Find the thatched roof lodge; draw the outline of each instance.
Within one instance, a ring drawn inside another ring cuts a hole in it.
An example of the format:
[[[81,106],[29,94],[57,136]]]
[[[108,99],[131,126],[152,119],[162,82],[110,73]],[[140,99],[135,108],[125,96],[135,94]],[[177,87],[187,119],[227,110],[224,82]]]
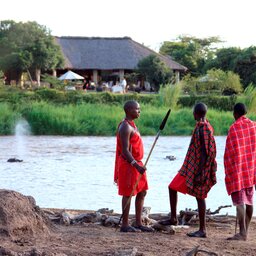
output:
[[[62,74],[67,70],[71,70],[83,76],[88,78],[97,84],[101,80],[103,80],[114,74],[118,76],[121,80],[126,73],[131,73],[136,68],[139,61],[151,54],[155,54],[169,66],[173,70],[178,81],[180,72],[185,72],[187,68],[174,61],[169,57],[157,53],[141,44],[138,43],[128,37],[117,38],[95,37],[70,37],[65,36],[61,37],[56,37],[56,41],[60,46],[65,59],[65,70],[57,70],[57,74],[58,76]]]

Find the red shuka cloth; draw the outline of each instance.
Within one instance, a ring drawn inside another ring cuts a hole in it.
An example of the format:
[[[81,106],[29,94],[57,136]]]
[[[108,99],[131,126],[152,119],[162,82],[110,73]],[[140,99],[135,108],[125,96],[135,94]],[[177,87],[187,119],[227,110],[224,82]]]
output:
[[[233,123],[230,128],[228,134],[226,141],[225,153],[224,154],[225,178],[226,188],[229,195],[234,192],[242,190],[242,189],[252,187],[256,182],[256,123],[244,116],[242,116]]]
[[[206,120],[204,121],[197,122],[196,126],[193,132],[190,144],[183,164],[179,171],[180,175],[186,177],[187,193],[198,198],[203,199],[207,197],[207,194],[213,185],[216,184],[216,179],[217,163],[215,159],[216,157],[216,147],[215,140],[213,134],[213,129],[209,122]],[[207,156],[206,161],[204,168],[200,173],[199,168],[201,154],[200,135],[199,129],[202,128],[203,130],[204,138],[204,142]]]
[[[117,131],[116,142],[116,155],[115,164],[114,177],[114,181],[118,186],[118,194],[124,196],[130,196],[136,182],[140,175],[136,168],[129,164],[122,154],[122,146],[120,137]],[[129,143],[130,152],[139,165],[143,166],[142,159],[143,159],[144,151],[143,143],[140,135],[134,122],[125,119],[119,124],[118,129],[122,122],[126,122],[134,128],[134,132],[131,137]],[[144,172],[135,190],[133,195],[137,195],[140,192],[148,189],[148,185],[147,181],[146,172]]]

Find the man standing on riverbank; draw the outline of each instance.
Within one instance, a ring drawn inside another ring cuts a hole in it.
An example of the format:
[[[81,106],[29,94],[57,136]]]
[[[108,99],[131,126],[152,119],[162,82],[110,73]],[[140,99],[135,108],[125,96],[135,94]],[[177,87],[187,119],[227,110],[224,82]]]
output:
[[[245,105],[241,103],[237,103],[234,107],[233,116],[234,114],[235,121],[230,127],[226,141],[225,153],[224,154],[225,178],[226,188],[229,195],[231,195],[233,205],[236,206],[238,223],[239,223],[239,233],[234,235],[233,237],[228,238],[228,240],[246,240],[247,238],[249,225],[253,214],[253,202],[254,186],[256,183],[256,123],[245,116],[247,112]]]
[[[216,178],[217,164],[215,159],[216,157],[216,146],[212,127],[205,117],[207,112],[207,106],[202,103],[197,103],[194,108],[193,114],[196,121],[196,125],[192,135],[191,141],[182,167],[169,185],[169,194],[171,213],[171,218],[160,222],[163,225],[178,225],[177,212],[177,203],[178,199],[177,192],[194,196],[197,200],[200,225],[198,231],[193,232],[186,234],[190,237],[206,237],[206,227],[205,223],[206,211],[206,204],[205,200],[210,189],[216,182]]]
[[[142,225],[142,221],[141,217],[144,200],[148,186],[146,174],[146,169],[143,165],[142,161],[144,153],[144,149],[142,139],[138,130],[133,120],[139,118],[140,114],[140,105],[135,101],[129,101],[124,104],[125,117],[118,126],[117,137],[116,154],[114,178],[114,182],[118,184],[118,194],[123,196],[122,201],[123,218],[120,230],[122,232],[135,232],[139,231],[148,232],[153,232],[152,228]],[[129,226],[130,196],[132,192],[134,197],[136,195],[135,203],[136,227]],[[135,189],[134,189],[136,182],[140,176],[142,175]]]

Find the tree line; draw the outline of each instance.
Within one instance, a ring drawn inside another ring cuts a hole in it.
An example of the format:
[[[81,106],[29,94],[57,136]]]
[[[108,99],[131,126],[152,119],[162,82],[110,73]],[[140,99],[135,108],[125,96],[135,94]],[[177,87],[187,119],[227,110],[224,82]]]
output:
[[[221,88],[221,92],[239,93],[249,85],[256,86],[256,46],[252,46],[247,48],[242,49],[238,47],[218,48],[218,44],[222,42],[219,37],[198,38],[190,36],[180,36],[173,41],[164,41],[158,53],[170,56],[173,60],[187,67],[189,76],[184,79],[187,90],[189,93],[189,84],[196,88],[199,83],[201,90],[215,90],[216,87]],[[41,71],[47,72],[59,68],[63,68],[64,60],[60,47],[55,42],[55,40],[48,28],[35,22],[16,22],[12,20],[0,21],[0,70],[8,77],[15,77],[16,81],[19,81],[23,72],[26,72],[31,80],[36,80],[40,84]],[[155,54],[140,61],[135,74],[129,75],[131,80],[137,76],[141,76],[151,83],[158,92],[161,84],[167,84],[173,82],[173,73]],[[230,84],[233,86],[225,87],[214,81],[222,79],[222,84]],[[0,80],[4,76],[0,74]]]
[[[191,76],[197,77],[206,74],[208,70],[215,69],[219,69],[226,72],[231,71],[240,76],[243,87],[246,88],[250,84],[256,85],[256,46],[252,46],[247,48],[242,49],[238,47],[218,48],[218,44],[222,42],[219,37],[210,37],[201,39],[189,36],[179,36],[175,41],[171,42],[167,41],[163,43],[160,49],[160,53],[162,54],[171,56],[174,60],[185,66],[189,69]]]

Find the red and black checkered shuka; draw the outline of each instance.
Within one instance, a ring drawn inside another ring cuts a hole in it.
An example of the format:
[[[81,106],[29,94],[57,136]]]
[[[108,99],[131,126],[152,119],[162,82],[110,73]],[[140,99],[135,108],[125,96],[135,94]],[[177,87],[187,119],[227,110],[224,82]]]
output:
[[[206,198],[208,193],[213,185],[216,184],[216,179],[217,163],[215,159],[216,157],[216,145],[215,140],[213,134],[213,129],[209,122],[206,120],[204,121],[197,122],[196,126],[193,132],[190,144],[183,164],[179,171],[181,175],[186,177],[186,183],[188,190],[188,194],[196,197],[202,199]],[[203,129],[205,147],[207,156],[205,166],[201,171],[199,167],[201,155],[202,146],[200,140],[200,129]]]
[[[230,128],[227,136],[224,156],[225,178],[226,188],[229,195],[234,192],[242,190],[242,189],[252,187],[256,182],[256,122],[255,122],[244,116],[242,116],[233,123]]]

